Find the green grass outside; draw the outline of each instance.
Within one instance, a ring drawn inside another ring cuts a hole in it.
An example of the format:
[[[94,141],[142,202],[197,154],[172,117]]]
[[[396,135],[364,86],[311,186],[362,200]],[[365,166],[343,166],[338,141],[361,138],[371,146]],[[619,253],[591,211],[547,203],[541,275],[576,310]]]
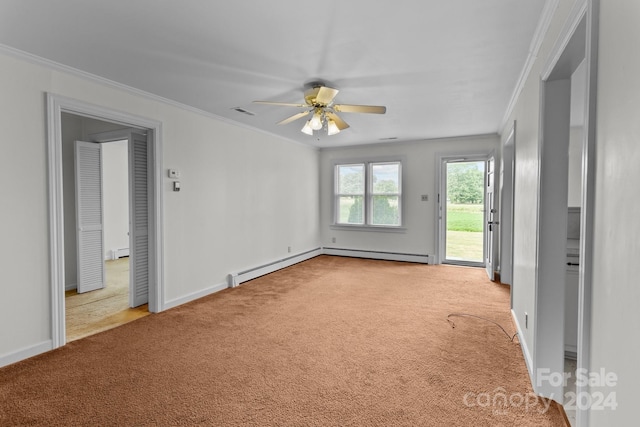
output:
[[[447,230],[452,231],[483,232],[484,213],[483,211],[484,207],[482,204],[470,205],[447,203]]]
[[[468,261],[483,262],[483,249],[484,243],[483,239],[484,207],[482,204],[476,205],[452,204],[448,202],[447,210],[446,258],[453,260],[463,260]]]

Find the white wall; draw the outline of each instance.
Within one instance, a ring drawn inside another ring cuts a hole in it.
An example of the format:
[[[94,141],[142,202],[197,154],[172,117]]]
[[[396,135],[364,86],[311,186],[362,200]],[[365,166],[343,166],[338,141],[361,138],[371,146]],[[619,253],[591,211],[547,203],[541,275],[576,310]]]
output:
[[[317,248],[319,244],[318,150],[243,128],[7,55],[0,54],[0,115],[2,122],[2,145],[9,154],[0,156],[0,167],[16,184],[1,186],[0,233],[3,243],[0,247],[0,268],[3,272],[3,283],[0,289],[0,361],[7,361],[45,350],[51,341],[51,303],[50,296],[48,194],[45,94],[49,92],[163,122],[163,169],[176,168],[181,170],[182,192],[170,192],[170,180],[166,178],[164,184],[164,253],[165,303],[170,303],[225,283],[228,273],[288,256],[287,247],[291,245],[293,253]]]
[[[590,411],[590,426],[634,425],[637,418],[636,403],[640,372],[635,355],[640,354],[640,341],[632,331],[640,324],[640,287],[638,283],[637,261],[640,257],[640,224],[637,219],[640,208],[637,186],[640,181],[640,87],[640,57],[633,53],[640,38],[640,3],[635,1],[604,1],[600,2],[600,25],[598,67],[596,161],[596,204],[594,230],[590,371],[599,373],[602,369],[617,376],[616,386],[592,388],[592,392],[614,393],[617,408],[594,409]],[[549,52],[574,1],[567,0],[560,3],[535,64],[509,121],[517,119],[515,243],[515,263],[513,291],[514,312],[520,324],[524,326],[524,313],[528,311],[530,328],[521,337],[524,346],[533,346],[532,314],[535,310],[535,252],[536,248],[538,141],[539,84],[541,69],[548,59]]]
[[[112,259],[113,250],[129,248],[129,194],[128,143],[124,141],[116,141],[102,144],[103,188],[104,196],[103,200],[104,208],[104,245],[105,259]]]
[[[322,212],[320,216],[322,245],[335,248],[368,250],[423,255],[435,255],[437,183],[436,159],[437,155],[488,153],[499,148],[498,135],[467,137],[400,143],[399,142],[347,148],[323,149],[320,156],[320,195]],[[402,184],[403,195],[404,232],[357,231],[330,228],[333,221],[332,198],[334,181],[332,164],[335,160],[390,158],[404,159],[403,170],[404,180]],[[420,201],[423,194],[427,194],[430,199],[426,202]],[[337,239],[334,244],[332,238]]]
[[[526,355],[529,359],[533,356],[536,292],[535,288],[536,276],[538,204],[537,200],[539,176],[538,176],[540,92],[540,75],[549,58],[549,54],[574,3],[574,0],[560,0],[537,56],[512,112],[507,121],[508,125],[502,130],[505,137],[511,129],[513,121],[517,121],[516,134],[515,189],[514,212],[513,266],[512,291],[513,311],[522,330],[521,342]],[[525,313],[528,313],[528,328],[525,328]]]
[[[597,103],[597,159],[594,257],[593,282],[591,369],[596,371],[602,367],[618,376],[617,386],[598,390],[605,393],[616,392],[618,406],[616,410],[591,410],[591,426],[633,425],[637,423],[637,401],[640,378],[637,356],[640,352],[640,341],[637,332],[640,321],[640,287],[638,277],[638,260],[640,256],[640,223],[638,219],[640,200],[638,189],[640,178],[640,58],[637,52],[637,45],[640,38],[640,2],[631,0],[623,1],[602,0],[600,8],[600,30]]]

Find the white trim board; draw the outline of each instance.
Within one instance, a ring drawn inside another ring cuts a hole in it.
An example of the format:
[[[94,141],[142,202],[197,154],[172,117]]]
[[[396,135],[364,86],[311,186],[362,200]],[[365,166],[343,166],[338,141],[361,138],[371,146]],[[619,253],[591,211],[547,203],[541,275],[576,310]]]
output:
[[[36,344],[32,345],[13,352],[0,355],[0,368],[35,356],[49,351],[53,349],[52,340],[47,340]]]
[[[512,308],[511,312],[512,318],[515,324],[518,336],[518,341],[520,344],[524,358],[528,373],[529,373],[531,384],[535,384],[534,380],[535,380],[533,373],[533,361],[530,350],[527,345],[525,340],[521,339],[524,335],[516,314]]]
[[[198,299],[218,292],[228,288],[228,283],[223,282],[204,289],[199,291],[193,292],[184,296],[170,300],[165,302],[164,309],[170,309]]]

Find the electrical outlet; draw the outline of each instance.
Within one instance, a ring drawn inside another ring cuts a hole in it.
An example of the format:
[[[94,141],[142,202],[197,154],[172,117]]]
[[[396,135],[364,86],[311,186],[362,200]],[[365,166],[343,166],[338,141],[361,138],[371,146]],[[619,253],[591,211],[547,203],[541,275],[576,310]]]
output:
[[[528,313],[525,312],[525,329],[528,329]]]
[[[427,194],[423,194],[422,196],[421,194],[421,201],[425,202],[428,201],[428,196]]]
[[[332,243],[336,243],[336,237],[332,237]]]
[[[288,253],[291,253],[291,246],[288,246]]]

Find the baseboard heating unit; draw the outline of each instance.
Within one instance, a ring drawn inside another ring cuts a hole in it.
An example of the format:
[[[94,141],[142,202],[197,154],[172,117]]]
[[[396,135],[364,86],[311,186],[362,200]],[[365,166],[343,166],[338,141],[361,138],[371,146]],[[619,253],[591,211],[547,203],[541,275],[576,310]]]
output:
[[[112,249],[111,252],[111,258],[112,260],[116,260],[123,257],[128,257],[130,253],[130,252],[129,248],[121,248],[119,249]]]
[[[373,259],[410,262],[429,264],[430,256],[427,254],[413,254],[377,251],[361,250],[343,249],[337,248],[323,247],[323,254],[341,256]]]
[[[228,274],[228,286],[232,288],[238,286],[242,283],[287,267],[323,254],[328,255],[362,258],[385,260],[411,262],[429,264],[430,256],[428,255],[400,253],[373,251],[332,248],[318,248],[256,267],[234,273]]]
[[[229,287],[237,287],[242,283],[253,279],[276,271],[298,263],[315,257],[322,254],[322,248],[319,248],[308,251],[289,257],[271,262],[260,266],[235,273],[228,274],[228,283]]]

